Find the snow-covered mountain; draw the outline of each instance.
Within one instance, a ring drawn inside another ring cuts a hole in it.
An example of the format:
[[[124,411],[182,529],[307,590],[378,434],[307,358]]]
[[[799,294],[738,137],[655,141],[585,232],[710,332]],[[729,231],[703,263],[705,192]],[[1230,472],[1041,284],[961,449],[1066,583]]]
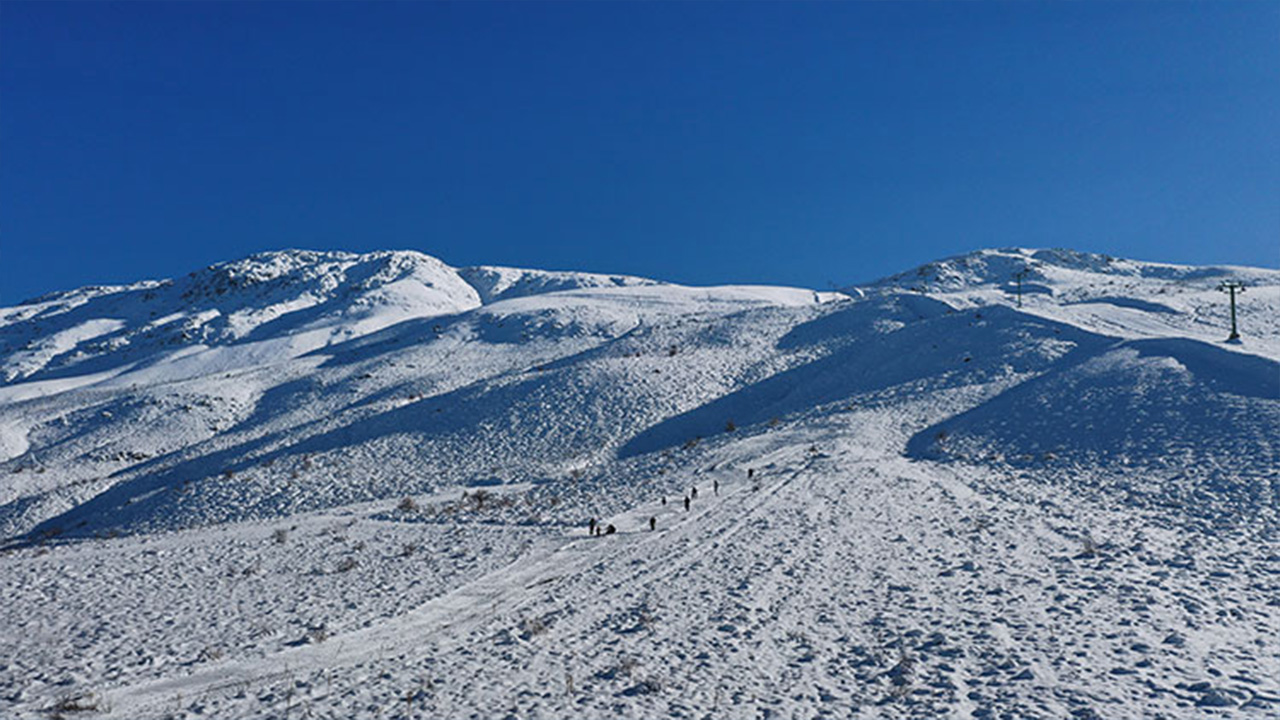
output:
[[[0,716],[35,717],[82,707],[107,716],[461,716],[668,715],[1129,717],[1280,713],[1280,432],[1280,271],[1239,267],[1184,267],[1057,250],[1004,249],[975,252],[836,293],[759,286],[687,287],[632,277],[485,267],[456,269],[421,253],[272,252],[209,267],[183,278],[55,293],[0,312],[0,537],[10,538],[0,565],[6,604],[1,614]],[[1219,282],[1245,281],[1237,310],[1243,342],[1227,344],[1228,307]],[[587,535],[588,518],[619,530],[607,538]]]
[[[570,289],[654,284],[638,278],[481,267],[456,270],[429,256],[414,252],[378,252],[361,255],[339,252],[285,251],[258,254],[242,260],[214,265],[177,280],[147,281],[120,287],[90,287],[46,296],[0,311],[0,351],[4,358],[4,380],[10,382],[131,370],[139,363],[158,364],[220,348],[219,362],[237,367],[278,362],[409,319],[459,314],[496,300]]]

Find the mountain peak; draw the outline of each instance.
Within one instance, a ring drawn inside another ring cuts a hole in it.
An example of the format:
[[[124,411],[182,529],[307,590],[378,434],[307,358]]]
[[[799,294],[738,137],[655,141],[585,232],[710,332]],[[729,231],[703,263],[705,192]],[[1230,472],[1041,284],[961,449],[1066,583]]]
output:
[[[335,336],[369,332],[407,318],[460,312],[480,305],[479,295],[452,268],[432,256],[412,251],[385,251],[362,254],[291,249],[258,253],[237,260],[216,263],[174,280],[148,281],[125,286],[91,287],[48,295],[26,305],[0,311],[0,355],[5,356],[4,379],[10,381],[38,376],[113,367],[192,346],[217,346],[291,336],[290,353],[306,352],[330,342]]]
[[[1011,247],[996,249],[983,249],[930,262],[913,269],[884,278],[869,284],[869,288],[949,293],[995,288],[1007,290],[1015,284],[1020,274],[1024,283],[1038,283],[1041,288],[1051,293],[1050,284],[1076,291],[1091,284],[1106,284],[1106,278],[1171,283],[1210,285],[1230,277],[1244,278],[1252,284],[1271,285],[1280,284],[1280,271],[1232,266],[1191,266],[1118,258],[1110,255],[1059,248],[1042,249]]]

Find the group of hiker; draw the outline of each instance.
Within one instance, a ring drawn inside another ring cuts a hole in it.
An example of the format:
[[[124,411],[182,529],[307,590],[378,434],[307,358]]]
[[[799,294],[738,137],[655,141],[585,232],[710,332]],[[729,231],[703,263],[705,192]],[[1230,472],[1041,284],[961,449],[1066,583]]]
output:
[[[604,526],[597,522],[595,518],[591,518],[589,524],[589,535],[594,536],[613,534],[617,532],[616,528],[612,523]]]
[[[617,528],[612,524],[602,524],[593,517],[589,519],[588,531],[590,536],[610,535],[617,533]],[[696,486],[691,486],[690,490],[683,498],[684,508],[687,513],[691,510],[692,501],[698,497],[698,490]],[[656,531],[657,517],[652,515],[648,521],[650,531]],[[713,479],[713,493],[718,496],[720,485],[718,479]],[[752,478],[754,474],[754,469],[748,469],[748,479]],[[664,495],[660,500],[663,506],[667,505],[667,500]]]

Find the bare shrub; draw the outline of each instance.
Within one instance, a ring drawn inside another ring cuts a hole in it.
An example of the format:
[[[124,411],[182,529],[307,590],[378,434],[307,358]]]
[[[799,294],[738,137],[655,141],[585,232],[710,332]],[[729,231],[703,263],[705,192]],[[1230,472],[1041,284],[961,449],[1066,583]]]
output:
[[[407,496],[402,499],[397,507],[399,511],[407,513],[416,512],[419,510],[419,506],[412,497]]]
[[[90,712],[98,712],[107,710],[102,705],[100,698],[93,692],[66,694],[59,697],[47,711],[52,717],[57,718],[69,713]]]
[[[280,528],[273,531],[272,538],[276,544],[286,544],[288,537],[288,530]]]
[[[1100,553],[1100,549],[1098,545],[1091,535],[1086,534],[1082,540],[1082,550],[1079,557],[1088,558],[1097,557]]]
[[[903,699],[911,693],[913,676],[915,667],[915,659],[905,648],[901,648],[897,664],[887,672],[892,686],[891,695],[896,699]]]
[[[651,609],[647,605],[643,605],[636,608],[634,612],[637,623],[639,627],[647,631],[652,632],[657,624],[657,620]]]
[[[211,645],[210,645],[203,648],[198,655],[197,658],[199,662],[217,661],[222,658],[224,654],[221,648]]]
[[[308,628],[306,639],[309,643],[318,644],[325,642],[330,637],[326,625],[322,624],[318,626]]]
[[[526,618],[521,621],[520,626],[521,635],[526,639],[530,639],[546,633],[548,629],[546,622],[541,618]]]
[[[625,675],[629,678],[633,676],[634,672],[638,669],[640,663],[636,658],[629,656],[624,656],[619,661],[615,667],[618,672]]]
[[[641,680],[624,693],[631,695],[643,695],[656,694],[662,691],[663,687],[663,682],[658,678],[654,677],[650,677]]]
[[[335,570],[339,573],[344,573],[355,569],[359,564],[355,558],[351,557],[344,558],[337,566]]]

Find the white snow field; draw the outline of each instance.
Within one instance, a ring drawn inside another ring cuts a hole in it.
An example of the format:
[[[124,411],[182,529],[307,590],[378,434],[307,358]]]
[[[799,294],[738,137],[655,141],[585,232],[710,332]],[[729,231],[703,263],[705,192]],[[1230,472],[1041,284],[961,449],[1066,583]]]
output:
[[[838,293],[755,286],[693,288],[630,277],[486,267],[456,269],[420,253],[273,252],[211,267],[181,279],[55,293],[0,312],[0,718],[934,718],[1275,718],[1280,706],[1280,271],[1246,267],[1183,267],[1056,250],[982,250]],[[1247,283],[1237,308],[1242,342],[1230,344],[1226,278]],[[590,535],[590,519],[617,532]]]

